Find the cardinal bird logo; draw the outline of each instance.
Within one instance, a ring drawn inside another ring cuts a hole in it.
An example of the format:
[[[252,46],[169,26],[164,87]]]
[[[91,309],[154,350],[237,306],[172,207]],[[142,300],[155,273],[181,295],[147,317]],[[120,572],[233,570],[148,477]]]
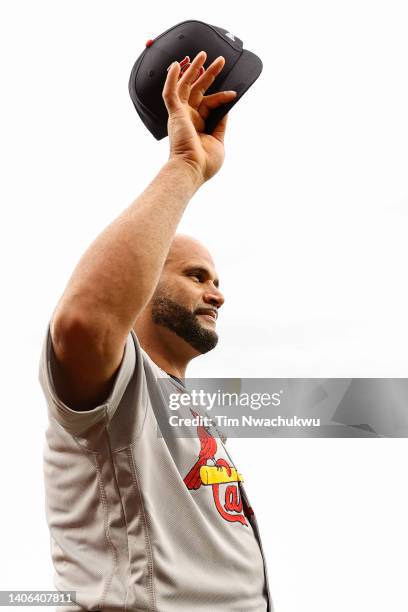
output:
[[[221,458],[216,459],[215,456],[217,452],[217,441],[209,432],[207,428],[202,425],[197,425],[197,434],[200,441],[200,452],[197,460],[183,480],[189,490],[197,490],[203,485],[212,487],[213,496],[216,509],[223,519],[229,522],[238,522],[246,526],[248,525],[247,520],[243,513],[243,506],[238,484],[238,482],[242,481],[242,477],[235,468],[229,465],[225,459]],[[221,501],[220,490],[220,485],[226,485],[225,489],[223,502]],[[191,410],[194,417],[200,417],[197,413]]]

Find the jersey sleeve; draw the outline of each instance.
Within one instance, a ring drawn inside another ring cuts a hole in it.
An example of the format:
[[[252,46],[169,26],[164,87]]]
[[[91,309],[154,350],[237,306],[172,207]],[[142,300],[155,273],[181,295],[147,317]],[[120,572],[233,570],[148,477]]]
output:
[[[42,349],[39,368],[39,381],[46,399],[50,415],[71,434],[79,435],[103,419],[107,422],[111,420],[116,411],[135,369],[137,359],[135,343],[131,332],[127,338],[121,363],[115,377],[111,391],[105,402],[87,411],[79,411],[72,407],[67,406],[58,396],[54,383],[52,374],[55,357],[51,338],[50,325],[48,325]]]

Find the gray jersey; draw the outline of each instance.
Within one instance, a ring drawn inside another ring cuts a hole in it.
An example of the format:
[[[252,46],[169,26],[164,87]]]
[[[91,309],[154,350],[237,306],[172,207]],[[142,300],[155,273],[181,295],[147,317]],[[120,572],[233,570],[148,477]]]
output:
[[[265,568],[256,522],[235,467],[220,438],[213,436],[208,429],[197,428],[197,437],[163,437],[158,434],[158,415],[170,410],[158,378],[165,377],[169,394],[185,391],[179,383],[166,375],[141,348],[133,331],[128,336],[123,358],[111,392],[105,403],[85,412],[76,411],[64,404],[58,396],[52,378],[54,354],[48,328],[40,365],[40,382],[47,400],[49,417],[44,456],[47,519],[50,530],[56,589],[76,591],[76,605],[65,610],[100,610],[106,612],[125,610],[137,612],[271,612]]]

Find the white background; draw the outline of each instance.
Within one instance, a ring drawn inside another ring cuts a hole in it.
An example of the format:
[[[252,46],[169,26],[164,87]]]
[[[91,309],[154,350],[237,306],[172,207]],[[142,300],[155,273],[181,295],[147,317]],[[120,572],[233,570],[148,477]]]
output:
[[[1,96],[0,101],[2,315],[1,319],[2,365],[1,519],[0,523],[1,589],[52,589],[52,572],[44,510],[41,455],[47,414],[37,378],[38,361],[46,324],[76,262],[91,240],[139,194],[167,158],[167,140],[157,143],[138,119],[127,92],[128,73],[147,41],[181,20],[196,18],[230,29],[263,59],[264,70],[260,78],[230,114],[226,163],[218,176],[194,197],[180,228],[202,240],[214,254],[227,300],[219,324],[221,340],[217,350],[191,364],[190,376],[407,377],[407,282],[408,166],[408,11],[406,2],[393,0],[234,2],[139,2],[11,0],[0,3]],[[407,612],[408,595],[405,587],[408,501],[406,491],[407,446],[405,440],[292,440],[230,441],[262,528],[276,612]]]

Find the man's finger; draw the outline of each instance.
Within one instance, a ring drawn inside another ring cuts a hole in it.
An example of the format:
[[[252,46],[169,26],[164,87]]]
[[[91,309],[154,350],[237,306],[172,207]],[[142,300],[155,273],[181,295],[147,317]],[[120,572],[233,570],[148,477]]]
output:
[[[233,91],[223,91],[204,97],[200,106],[198,110],[199,114],[205,119],[207,118],[211,110],[217,108],[223,104],[230,102],[237,96],[237,92]]]
[[[179,85],[178,89],[180,97],[184,100],[188,100],[190,92],[191,85],[197,80],[201,73],[201,69],[203,66],[207,57],[206,51],[200,51],[196,56],[187,70],[186,69],[179,81]]]
[[[175,110],[178,106],[178,99],[177,86],[179,77],[180,69],[180,64],[177,62],[173,62],[169,68],[164,87],[163,88],[162,96],[169,114]]]

